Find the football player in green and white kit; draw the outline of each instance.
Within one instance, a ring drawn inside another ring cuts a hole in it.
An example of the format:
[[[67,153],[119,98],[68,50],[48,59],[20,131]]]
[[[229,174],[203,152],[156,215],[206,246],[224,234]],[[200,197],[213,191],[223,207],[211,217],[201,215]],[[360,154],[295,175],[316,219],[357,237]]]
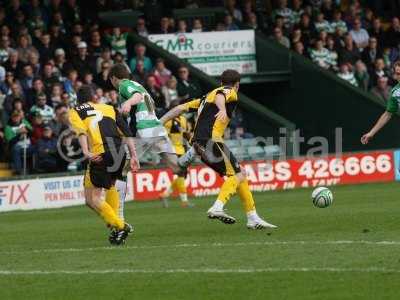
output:
[[[135,137],[137,157],[141,157],[149,151],[153,154],[159,154],[168,167],[172,169],[173,173],[179,176],[185,173],[185,170],[178,166],[176,153],[173,146],[169,139],[167,131],[157,117],[155,113],[155,108],[154,101],[144,87],[137,82],[130,80],[130,72],[124,64],[114,64],[110,70],[109,74],[109,78],[113,86],[118,90],[119,98],[119,103],[121,111],[124,115],[129,115],[130,119],[130,127]],[[126,191],[126,183],[119,180],[116,184],[117,189],[121,195],[120,200],[120,217],[123,217],[123,207]],[[180,186],[182,190],[186,188],[184,180],[180,180],[174,184]],[[180,195],[182,202],[188,202],[187,197],[185,193]]]
[[[361,144],[367,144],[374,137],[376,133],[386,125],[391,118],[393,114],[400,110],[400,61],[396,61],[393,66],[393,77],[397,82],[396,86],[393,87],[390,94],[390,97],[387,103],[386,110],[381,116],[373,127],[368,133],[364,134],[361,138]]]

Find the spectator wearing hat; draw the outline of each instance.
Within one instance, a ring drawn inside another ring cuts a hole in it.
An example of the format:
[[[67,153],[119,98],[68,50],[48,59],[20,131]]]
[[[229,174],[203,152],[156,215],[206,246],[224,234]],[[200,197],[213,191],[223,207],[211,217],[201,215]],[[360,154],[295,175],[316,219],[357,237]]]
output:
[[[36,146],[37,158],[37,165],[39,169],[48,172],[57,172],[57,140],[53,134],[52,128],[46,124],[43,129],[43,133],[41,138],[37,142]]]
[[[77,70],[78,74],[82,74],[86,72],[95,72],[95,64],[89,54],[87,50],[87,46],[86,42],[82,41],[80,42],[79,42],[77,47],[78,49],[78,54],[73,58],[72,63],[73,66],[75,70]]]
[[[46,124],[50,122],[54,117],[54,111],[52,107],[46,104],[47,98],[46,100],[46,95],[43,93],[41,93],[37,95],[36,100],[36,104],[31,107],[30,113],[33,114],[39,113],[42,116],[44,124]]]
[[[25,150],[27,155],[32,155],[33,149],[31,145],[31,141],[29,136],[32,130],[31,124],[18,112],[13,112],[5,128],[4,133],[5,139],[8,143],[11,155],[11,163],[13,168],[17,174],[23,174],[23,157]]]
[[[145,55],[146,53],[146,47],[145,45],[141,43],[137,43],[134,49],[135,53],[134,57],[132,57],[129,63],[129,66],[132,73],[136,68],[136,65],[138,61],[142,61],[143,63],[144,69],[146,72],[150,72],[153,66],[151,59]]]
[[[61,48],[59,48],[55,50],[54,55],[54,70],[58,75],[59,76],[65,76],[68,69],[69,69],[73,66],[67,62],[65,50]]]

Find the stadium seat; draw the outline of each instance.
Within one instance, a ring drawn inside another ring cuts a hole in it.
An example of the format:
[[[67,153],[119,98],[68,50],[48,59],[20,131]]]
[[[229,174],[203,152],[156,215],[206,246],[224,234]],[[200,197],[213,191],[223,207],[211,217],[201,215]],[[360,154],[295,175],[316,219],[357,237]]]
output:
[[[241,139],[240,142],[241,146],[244,147],[256,146],[257,144],[257,139],[253,138],[247,138],[245,139]]]
[[[265,158],[265,151],[263,147],[259,146],[251,146],[246,150],[248,150],[248,154],[251,159],[256,159]]]
[[[240,141],[236,139],[232,139],[230,140],[226,140],[225,143],[229,148],[240,147]]]

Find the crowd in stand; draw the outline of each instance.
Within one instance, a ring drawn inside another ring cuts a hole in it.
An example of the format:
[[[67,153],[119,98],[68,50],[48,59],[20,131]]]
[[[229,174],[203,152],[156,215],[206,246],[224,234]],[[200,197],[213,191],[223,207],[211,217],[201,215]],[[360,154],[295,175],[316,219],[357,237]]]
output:
[[[392,82],[390,65],[400,57],[400,20],[394,16],[390,19],[381,19],[379,9],[363,4],[358,0],[291,0],[264,0],[225,0],[201,1],[189,0],[175,1],[105,0],[87,1],[65,0],[10,0],[0,2],[0,155],[4,160],[6,148],[16,174],[22,172],[24,155],[29,158],[28,165],[39,172],[62,171],[76,167],[60,157],[57,147],[61,147],[65,156],[76,158],[77,142],[68,130],[67,110],[75,103],[77,90],[82,84],[92,85],[100,102],[114,104],[118,102],[118,95],[108,80],[108,73],[114,62],[125,63],[132,73],[132,77],[146,88],[155,101],[157,114],[161,115],[174,103],[202,96],[204,92],[185,66],[180,67],[174,75],[162,58],[149,57],[144,44],[127,45],[128,32],[131,28],[108,27],[99,20],[98,14],[103,11],[131,8],[142,11],[145,17],[139,17],[133,30],[142,37],[155,33],[177,33],[211,31],[228,31],[251,28],[264,33],[272,39],[300,54],[308,57],[321,67],[336,73],[342,78],[365,90],[370,90],[385,102]],[[171,7],[194,9],[202,6],[225,7],[225,15],[212,24],[205,25],[203,19],[177,20],[171,17]],[[233,123],[234,136],[245,136],[241,123],[242,118],[240,111]],[[393,3],[398,6],[398,1],[381,1]]]

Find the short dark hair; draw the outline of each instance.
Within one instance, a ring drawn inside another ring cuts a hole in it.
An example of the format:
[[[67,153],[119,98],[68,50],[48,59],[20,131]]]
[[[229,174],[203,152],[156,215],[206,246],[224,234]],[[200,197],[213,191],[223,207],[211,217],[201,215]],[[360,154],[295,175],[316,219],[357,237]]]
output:
[[[114,77],[115,77],[118,79],[129,79],[130,77],[130,73],[126,66],[125,65],[121,63],[117,63],[112,66],[109,73],[109,78]]]
[[[77,96],[77,100],[78,104],[82,104],[86,102],[88,102],[92,100],[94,96],[94,92],[92,88],[88,85],[83,85],[78,91]]]
[[[240,82],[240,74],[236,70],[228,69],[224,71],[221,76],[221,81],[222,85],[227,85],[232,86],[238,82]]]

